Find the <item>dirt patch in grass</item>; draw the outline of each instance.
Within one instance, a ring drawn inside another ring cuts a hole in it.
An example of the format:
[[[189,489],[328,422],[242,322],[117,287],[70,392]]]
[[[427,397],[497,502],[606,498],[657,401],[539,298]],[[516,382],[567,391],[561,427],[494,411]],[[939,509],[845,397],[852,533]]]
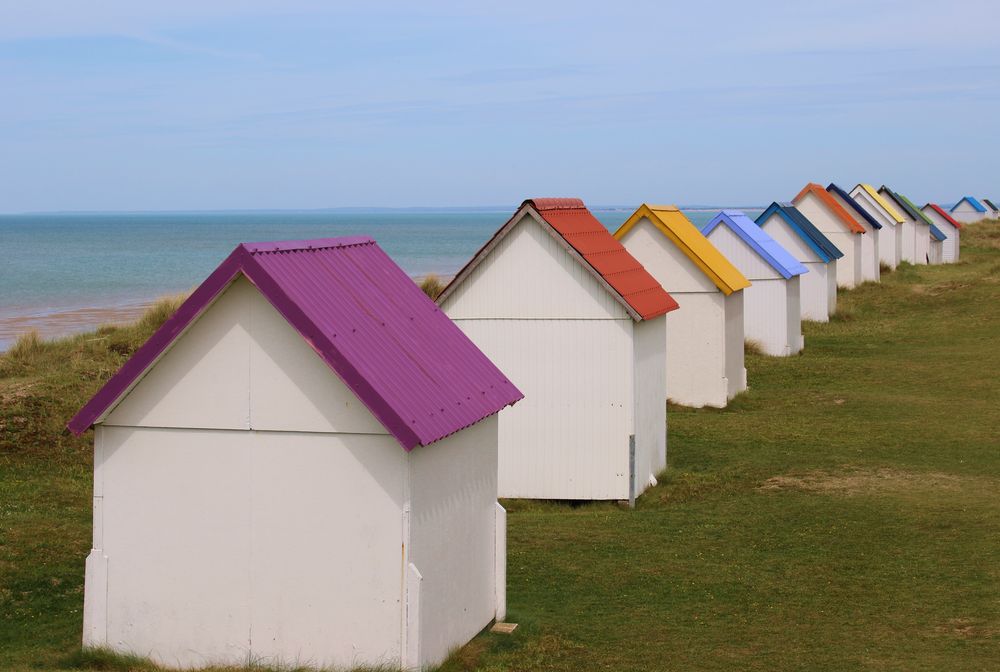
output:
[[[766,492],[789,490],[850,495],[877,493],[895,493],[916,490],[940,490],[959,489],[965,479],[954,475],[933,472],[929,473],[913,472],[887,468],[873,470],[853,469],[834,473],[826,471],[812,471],[801,474],[788,474],[775,476],[767,479],[757,489]]]
[[[965,640],[984,639],[1000,637],[1000,627],[985,622],[981,619],[963,618],[953,618],[940,625],[935,626],[933,630],[937,634],[942,634]]]

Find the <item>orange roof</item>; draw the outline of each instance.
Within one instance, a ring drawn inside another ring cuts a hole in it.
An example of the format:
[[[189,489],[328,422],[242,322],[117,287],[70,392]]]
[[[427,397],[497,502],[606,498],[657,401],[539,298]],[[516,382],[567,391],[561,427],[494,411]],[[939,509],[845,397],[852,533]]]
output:
[[[678,304],[627,250],[611,234],[592,214],[580,199],[564,198],[539,198],[525,200],[515,214],[471,260],[442,292],[437,299],[439,304],[458,286],[521,218],[526,209],[533,210],[539,219],[550,227],[565,244],[566,248],[605,286],[636,320],[644,320],[659,316],[678,308]]]
[[[821,185],[814,183],[808,183],[793,200],[793,203],[798,203],[807,193],[811,193],[819,199],[851,232],[861,234],[865,233],[863,226],[842,206]]]

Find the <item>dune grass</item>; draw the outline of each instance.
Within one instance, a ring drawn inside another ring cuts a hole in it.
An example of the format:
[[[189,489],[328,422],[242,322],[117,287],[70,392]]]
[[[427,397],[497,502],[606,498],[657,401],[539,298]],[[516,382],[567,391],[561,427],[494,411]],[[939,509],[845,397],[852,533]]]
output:
[[[1000,221],[967,226],[963,231],[962,263],[932,267],[904,265],[882,279],[841,294],[837,319],[804,325],[806,348],[801,356],[779,359],[748,354],[749,389],[724,410],[670,407],[669,469],[632,512],[610,503],[506,502],[509,514],[509,620],[521,623],[513,636],[482,634],[448,661],[442,670],[1000,670],[1000,274]],[[90,437],[73,438],[61,426],[171,309],[167,306],[139,324],[45,343],[27,337],[0,360],[0,670],[102,669],[153,672],[157,668],[137,659],[80,650],[83,562],[90,544]]]

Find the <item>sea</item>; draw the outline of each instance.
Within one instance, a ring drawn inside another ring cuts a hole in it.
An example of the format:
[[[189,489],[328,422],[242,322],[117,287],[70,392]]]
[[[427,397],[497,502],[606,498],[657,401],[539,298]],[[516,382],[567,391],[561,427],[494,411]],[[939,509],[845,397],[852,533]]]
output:
[[[33,330],[48,338],[89,330],[103,323],[117,323],[134,319],[156,298],[190,292],[241,242],[305,239],[357,235],[371,235],[408,274],[416,278],[432,274],[452,277],[511,215],[511,209],[480,208],[465,210],[412,210],[159,213],[77,213],[0,215],[0,352],[10,347],[20,333]],[[596,217],[613,231],[635,210],[631,207],[592,209]],[[706,223],[722,208],[684,209],[695,225]],[[747,215],[756,216],[761,209],[746,209]]]

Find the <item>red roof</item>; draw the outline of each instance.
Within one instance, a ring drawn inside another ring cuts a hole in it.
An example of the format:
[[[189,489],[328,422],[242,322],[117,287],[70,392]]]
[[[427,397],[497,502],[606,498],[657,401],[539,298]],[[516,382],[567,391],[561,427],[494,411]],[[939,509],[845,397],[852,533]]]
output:
[[[650,319],[679,308],[678,304],[644,268],[587,209],[582,200],[573,198],[539,198],[525,200],[515,213],[474,256],[439,295],[438,302],[442,302],[469,274],[522,217],[524,211],[528,207],[565,242],[567,248],[591,273],[602,281],[633,318],[639,320]]]
[[[239,274],[246,276],[406,450],[438,440],[471,425],[524,397],[520,392],[465,335],[369,237],[240,244],[144,345],[140,348],[67,425],[77,435],[102,418],[160,356]]]
[[[827,190],[820,185],[815,183],[808,183],[793,200],[793,203],[798,203],[806,193],[811,193],[821,200],[827,208],[831,210],[834,214],[851,232],[861,234],[865,233],[864,227],[842,206],[833,198]]]
[[[945,210],[938,205],[934,203],[928,203],[927,205],[929,206],[938,214],[957,229],[961,229],[962,227],[961,223],[956,220],[949,215]]]
[[[523,205],[531,205],[547,223],[551,225],[643,319],[650,319],[678,308],[678,304],[629,252],[611,234],[592,214],[580,199],[566,198],[541,198],[526,200]]]

